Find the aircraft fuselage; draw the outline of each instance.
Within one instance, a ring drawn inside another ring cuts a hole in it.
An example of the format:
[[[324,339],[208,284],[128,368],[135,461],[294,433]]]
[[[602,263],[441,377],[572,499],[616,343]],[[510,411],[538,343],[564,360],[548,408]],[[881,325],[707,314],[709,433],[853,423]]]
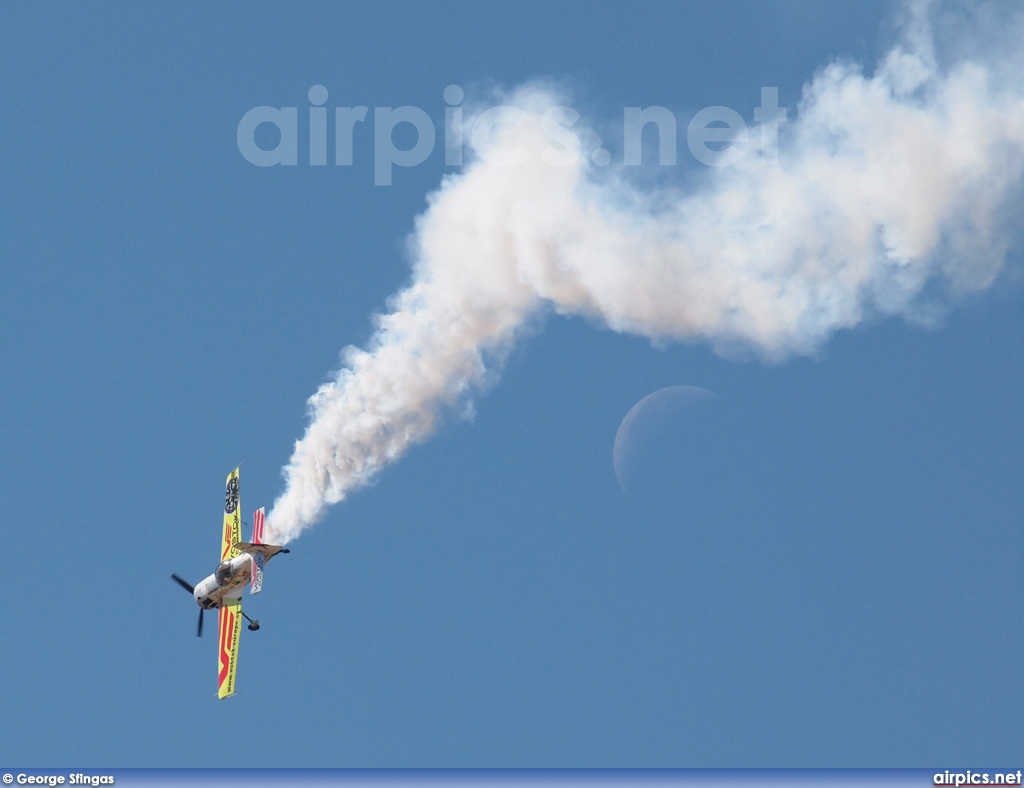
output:
[[[219,607],[224,599],[233,599],[241,597],[245,586],[252,580],[252,555],[243,553],[221,563],[214,572],[195,586],[193,593],[196,602],[202,609],[214,609]]]

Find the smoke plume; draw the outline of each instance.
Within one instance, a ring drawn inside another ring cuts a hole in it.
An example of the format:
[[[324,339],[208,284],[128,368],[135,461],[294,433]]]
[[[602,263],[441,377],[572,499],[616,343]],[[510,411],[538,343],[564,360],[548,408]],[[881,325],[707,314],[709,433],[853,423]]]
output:
[[[516,166],[497,166],[478,159],[440,185],[417,222],[411,242],[412,283],[392,298],[367,349],[347,348],[342,370],[310,399],[311,422],[285,470],[287,485],[268,519],[269,538],[285,544],[388,464],[434,432],[443,416],[463,409],[496,377],[509,350],[532,317],[544,311],[586,316],[613,329],[663,341],[707,341],[720,352],[751,351],[770,361],[813,352],[834,332],[873,317],[896,315],[924,323],[958,299],[990,286],[1004,267],[1024,171],[1024,71],[1019,44],[1024,38],[1022,18],[986,6],[950,11],[919,4],[910,8],[898,41],[871,74],[850,62],[833,62],[812,78],[780,132],[778,166],[764,165],[755,144],[732,166],[708,169],[699,185],[685,192],[664,188],[644,192],[630,183],[628,168],[596,167],[585,154],[570,166],[552,166],[536,153],[550,143],[537,123],[501,126],[496,145],[505,151],[520,146],[534,154]],[[538,116],[548,107],[567,103],[547,86],[525,86],[502,100]],[[583,120],[572,131],[586,139]]]

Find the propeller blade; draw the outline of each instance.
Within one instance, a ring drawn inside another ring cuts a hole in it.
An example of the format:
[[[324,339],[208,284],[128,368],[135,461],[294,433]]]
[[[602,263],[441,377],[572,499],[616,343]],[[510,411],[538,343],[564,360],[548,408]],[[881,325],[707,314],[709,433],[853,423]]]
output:
[[[171,577],[184,588],[190,593],[194,593],[194,587],[179,576],[175,574],[172,574]]]
[[[205,610],[200,607],[199,616],[197,630],[197,638],[202,636],[204,616]]]

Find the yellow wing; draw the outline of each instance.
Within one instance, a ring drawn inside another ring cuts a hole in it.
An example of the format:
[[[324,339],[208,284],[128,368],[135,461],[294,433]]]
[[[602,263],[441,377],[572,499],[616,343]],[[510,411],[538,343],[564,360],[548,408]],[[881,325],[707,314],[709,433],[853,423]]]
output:
[[[218,643],[219,675],[218,673],[218,698],[223,699],[228,697],[234,693],[242,619],[240,598],[224,599],[219,610]]]
[[[239,468],[237,468],[227,476],[226,484],[221,556],[222,562],[239,554],[238,550],[234,548],[235,544],[241,541],[241,518],[239,475]]]

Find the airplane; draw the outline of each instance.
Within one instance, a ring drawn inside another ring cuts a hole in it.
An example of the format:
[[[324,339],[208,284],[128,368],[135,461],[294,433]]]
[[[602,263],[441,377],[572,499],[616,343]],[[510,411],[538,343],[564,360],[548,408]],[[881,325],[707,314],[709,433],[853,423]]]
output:
[[[242,618],[249,621],[248,630],[255,631],[259,629],[259,622],[250,618],[241,610],[241,598],[246,584],[251,582],[251,595],[261,592],[264,566],[278,553],[290,553],[287,548],[263,543],[265,511],[262,507],[254,514],[252,543],[241,542],[239,468],[236,468],[226,479],[221,558],[221,562],[213,573],[194,587],[175,573],[171,578],[192,594],[200,609],[196,636],[202,637],[204,612],[209,609],[218,609],[218,698],[223,699],[235,693],[235,679]]]

